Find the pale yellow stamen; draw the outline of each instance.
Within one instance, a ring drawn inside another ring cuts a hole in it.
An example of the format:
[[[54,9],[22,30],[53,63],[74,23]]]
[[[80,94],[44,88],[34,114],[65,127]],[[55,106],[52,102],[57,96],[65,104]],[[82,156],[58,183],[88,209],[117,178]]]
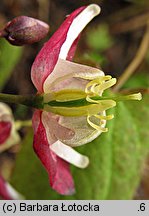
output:
[[[86,95],[84,91],[80,90],[78,90],[74,89],[70,90],[65,89],[57,92],[55,92],[55,97],[56,101],[60,101],[58,102],[62,101],[65,102],[63,101],[68,101],[80,99],[85,97]]]
[[[105,82],[101,82],[103,83],[97,85],[97,86],[94,87],[94,93],[98,93],[99,91],[103,91],[113,86],[116,82],[116,78],[113,78]]]
[[[59,107],[53,106],[53,107],[46,104],[44,106],[45,110],[51,112],[52,112],[59,115],[72,117],[81,116],[86,116],[91,115],[89,116],[95,115],[108,109],[115,106],[116,104],[116,102],[112,100],[101,100],[100,103],[96,104],[92,104],[84,106],[76,107]]]
[[[102,77],[97,78],[99,79],[95,79],[89,82],[86,86],[85,91],[87,95],[86,98],[87,101],[91,103],[100,104],[105,103],[105,110],[116,105],[115,101],[111,100],[95,100],[92,98],[90,97],[96,96],[100,96],[102,92],[106,89],[110,88],[112,86],[116,83],[116,79],[111,77],[112,76],[104,76]],[[105,120],[109,120],[113,118],[115,116],[111,115],[105,116],[98,114],[99,112],[98,113],[94,115],[92,115],[89,113],[87,117],[87,121],[90,126],[99,131],[106,132],[107,132],[108,129],[101,126],[103,125]],[[89,119],[93,116],[96,118],[100,119],[99,124],[96,124],[94,123]]]
[[[107,81],[111,79],[111,76],[107,75],[109,76],[104,76],[98,77],[98,78],[91,81],[86,85],[85,91],[87,94],[90,93],[98,93],[96,92],[95,92],[94,88],[95,90],[95,86],[100,85],[106,81]]]
[[[97,100],[91,99],[89,95],[87,95],[86,98],[87,101],[91,103],[94,103],[99,104],[100,102],[100,100]]]
[[[113,100],[104,100],[101,99],[99,100],[91,98],[94,96],[100,96],[104,90],[110,87],[115,84],[116,80],[111,78],[113,77],[109,76],[102,76],[92,80],[86,85],[85,92],[81,90],[70,89],[66,89],[53,93],[55,95],[53,95],[56,101],[61,102],[75,100],[83,98],[87,98],[85,99],[92,104],[84,106],[76,107],[49,107],[45,104],[45,109],[47,106],[47,110],[55,112],[57,114],[64,116],[87,116],[87,121],[90,126],[95,129],[102,132],[105,132],[109,129],[105,128],[104,129],[105,121],[113,118],[113,115],[103,116],[102,113],[106,110],[116,105],[116,102]],[[94,119],[99,119],[98,123],[96,125],[93,121],[92,123],[91,117],[96,118]],[[91,78],[87,76],[83,77],[78,76],[78,78],[90,79]]]
[[[75,100],[79,99],[84,98],[86,97],[86,93],[84,91],[75,89],[63,89],[65,90],[61,90],[56,92],[52,92],[49,94],[45,94],[44,97],[44,103],[48,103],[50,101],[55,100],[59,102],[63,102],[68,101]]]
[[[114,115],[109,115],[105,116],[101,115],[94,115],[95,117],[100,119],[103,120],[110,120],[114,118]]]
[[[87,121],[90,126],[99,131],[106,132],[108,131],[108,129],[100,126],[92,122],[90,119],[92,116],[88,115],[87,117]]]
[[[133,94],[124,96],[126,100],[140,100],[138,101],[142,100],[142,94],[140,93],[137,93]]]

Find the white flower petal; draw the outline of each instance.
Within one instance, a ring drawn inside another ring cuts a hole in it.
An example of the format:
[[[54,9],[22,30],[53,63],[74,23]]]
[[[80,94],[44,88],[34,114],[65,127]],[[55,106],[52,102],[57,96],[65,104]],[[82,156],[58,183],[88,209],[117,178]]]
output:
[[[80,168],[86,168],[88,166],[89,162],[89,161],[88,157],[87,157],[83,155],[82,155],[76,151],[72,148],[66,145],[59,141],[56,142],[50,146],[50,149],[57,155],[61,158],[70,163]]]
[[[51,91],[57,90],[61,90],[65,88],[73,88],[84,89],[87,83],[87,81],[82,79],[80,80],[76,78],[72,78],[75,77],[82,77],[80,78],[86,77],[90,78],[90,80],[98,78],[100,76],[104,76],[104,72],[100,70],[97,68],[92,67],[80,64],[79,64],[65,60],[59,59],[53,71],[47,78],[44,83],[44,87],[43,85],[44,91],[45,93],[49,93]]]
[[[68,140],[72,138],[74,136],[74,132],[71,129],[64,127],[58,123],[58,121],[60,117],[57,115],[55,115],[49,112],[44,112],[46,111],[42,112],[42,121],[44,128],[45,128],[48,141],[49,145],[51,145],[51,144],[56,142],[59,139],[68,139]]]
[[[12,112],[10,108],[7,104],[0,102],[0,116],[4,115],[8,115],[12,116]]]
[[[82,11],[73,21],[68,31],[66,40],[62,46],[61,49],[59,56],[59,58],[64,59],[68,58],[67,57],[67,55],[73,43],[78,36],[85,27],[93,18],[99,14],[101,9],[100,8],[99,6],[95,4],[91,4]]]
[[[17,200],[24,199],[24,197],[19,193],[7,182],[6,181],[6,186],[8,193],[12,198],[12,199]]]
[[[9,122],[11,123],[11,131],[8,138],[5,141],[5,142],[0,145],[0,153],[8,149],[12,146],[19,143],[20,142],[20,138],[19,134],[16,129],[15,126],[14,120],[13,117],[12,111],[8,105],[4,103],[1,103],[0,101],[0,121]]]
[[[87,117],[84,116],[80,117],[67,117],[61,116],[59,122],[62,126],[70,128],[75,132],[75,134],[72,139],[68,140],[64,140],[60,139],[62,140],[60,141],[69,146],[74,147],[80,146],[88,143],[92,141],[98,137],[102,132],[103,131],[96,130],[90,126],[87,122]],[[94,118],[93,121],[95,124],[99,124],[100,119]],[[102,123],[102,127],[103,129],[106,125],[106,120],[102,120],[103,124]],[[104,112],[101,113],[104,117],[106,114],[105,110]]]
[[[18,132],[15,130],[14,123],[11,130],[11,133],[9,137],[4,143],[0,145],[0,153],[7,150],[8,149],[14,145],[18,144],[21,140],[21,139]]]

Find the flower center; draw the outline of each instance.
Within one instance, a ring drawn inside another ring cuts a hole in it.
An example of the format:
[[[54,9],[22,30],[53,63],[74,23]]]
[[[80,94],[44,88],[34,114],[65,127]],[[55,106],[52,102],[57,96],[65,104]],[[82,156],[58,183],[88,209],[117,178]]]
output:
[[[49,94],[44,94],[43,99],[44,100],[43,109],[62,116],[76,117],[79,116],[87,116],[87,121],[90,126],[99,131],[106,132],[108,128],[104,128],[105,122],[106,120],[110,120],[115,116],[111,115],[105,115],[105,111],[110,108],[116,106],[116,101],[131,100],[141,100],[141,95],[140,93],[131,95],[124,96],[110,97],[105,97],[101,96],[104,90],[108,89],[116,83],[116,79],[108,75],[109,76],[102,76],[97,78],[90,81],[89,81],[84,90],[74,89],[66,89],[55,92],[47,93]],[[79,77],[79,78],[88,80],[89,78],[85,76],[83,76]]]

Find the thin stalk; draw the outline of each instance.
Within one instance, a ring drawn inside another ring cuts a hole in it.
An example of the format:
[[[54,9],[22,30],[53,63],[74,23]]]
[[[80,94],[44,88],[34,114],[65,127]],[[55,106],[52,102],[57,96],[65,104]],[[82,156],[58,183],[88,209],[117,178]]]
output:
[[[16,130],[18,130],[22,128],[23,127],[31,127],[32,125],[32,121],[30,120],[20,121],[22,120],[18,120],[16,121],[15,122],[15,126]]]
[[[143,60],[148,50],[149,46],[149,19],[147,23],[147,28],[143,38],[136,54],[133,60],[132,61],[125,70],[121,76],[118,80],[116,85],[113,87],[113,91],[116,92],[121,88],[130,77],[136,70]]]
[[[9,103],[20,104],[35,108],[41,109],[42,107],[42,98],[43,100],[42,96],[34,95],[25,95],[27,96],[18,95],[6,94],[0,93],[0,101],[2,102]]]

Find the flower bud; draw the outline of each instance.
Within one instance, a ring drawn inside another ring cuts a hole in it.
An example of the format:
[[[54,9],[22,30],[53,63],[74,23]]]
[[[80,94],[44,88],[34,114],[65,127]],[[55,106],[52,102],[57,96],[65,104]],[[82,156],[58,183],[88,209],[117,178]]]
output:
[[[41,21],[30,17],[24,16],[20,16],[13,19],[13,20],[8,22],[5,27],[0,33],[0,37],[4,37],[13,45],[21,46],[22,45],[31,44],[39,41],[46,36],[49,30],[49,25],[44,22]]]

